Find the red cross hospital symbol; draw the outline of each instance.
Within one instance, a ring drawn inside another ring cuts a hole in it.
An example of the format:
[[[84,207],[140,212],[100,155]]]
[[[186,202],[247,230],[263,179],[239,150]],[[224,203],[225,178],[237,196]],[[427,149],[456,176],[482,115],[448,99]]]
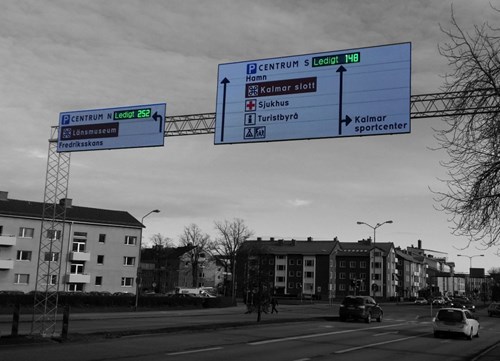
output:
[[[256,100],[254,99],[250,99],[245,101],[245,111],[253,111],[255,109],[256,105]]]

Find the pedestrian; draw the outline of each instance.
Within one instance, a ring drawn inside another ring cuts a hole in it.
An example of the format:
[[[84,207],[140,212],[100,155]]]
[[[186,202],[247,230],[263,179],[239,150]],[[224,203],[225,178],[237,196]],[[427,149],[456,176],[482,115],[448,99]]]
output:
[[[278,302],[276,298],[274,297],[272,297],[271,302],[272,310],[271,308],[271,313],[275,313],[274,312],[278,313],[278,311],[276,307],[278,304]]]

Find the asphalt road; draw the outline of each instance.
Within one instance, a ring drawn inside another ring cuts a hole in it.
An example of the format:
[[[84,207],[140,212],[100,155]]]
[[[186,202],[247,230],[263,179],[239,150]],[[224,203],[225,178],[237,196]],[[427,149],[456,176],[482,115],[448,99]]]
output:
[[[70,329],[80,330],[80,337],[61,343],[48,342],[25,345],[0,345],[1,360],[31,361],[36,354],[38,360],[43,360],[45,354],[50,361],[67,360],[77,361],[104,360],[136,360],[140,361],[167,360],[242,360],[302,361],[309,360],[383,360],[392,359],[441,361],[456,360],[472,360],[485,349],[498,342],[500,334],[500,318],[489,318],[480,310],[481,336],[471,341],[457,338],[433,338],[431,326],[431,313],[428,306],[396,305],[384,305],[385,316],[382,323],[340,322],[336,316],[336,307],[325,305],[299,305],[295,306],[279,306],[279,315],[263,314],[263,322],[257,323],[255,314],[244,314],[242,307],[218,310],[205,310],[152,313],[89,315],[80,315],[78,320],[71,320]],[[108,337],[88,331],[109,332]],[[186,327],[182,332],[178,324],[185,323]],[[133,329],[135,334],[128,336],[126,332]],[[161,330],[168,333],[155,333]]]

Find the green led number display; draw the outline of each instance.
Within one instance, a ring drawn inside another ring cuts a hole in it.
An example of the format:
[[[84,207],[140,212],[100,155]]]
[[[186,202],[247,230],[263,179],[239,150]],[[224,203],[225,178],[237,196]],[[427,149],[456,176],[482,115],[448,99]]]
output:
[[[116,120],[134,119],[149,118],[151,117],[151,108],[143,108],[141,109],[126,110],[120,111],[115,111],[113,114],[113,119]]]
[[[359,63],[361,59],[360,58],[360,54],[358,51],[353,53],[349,53],[333,55],[328,55],[316,57],[312,57],[312,67],[317,67],[344,64]]]

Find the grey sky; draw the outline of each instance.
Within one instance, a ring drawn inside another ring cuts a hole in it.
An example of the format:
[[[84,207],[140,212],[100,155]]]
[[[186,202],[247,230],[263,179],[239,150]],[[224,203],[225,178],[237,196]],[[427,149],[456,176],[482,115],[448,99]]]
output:
[[[446,60],[438,54],[437,45],[446,39],[438,27],[449,25],[451,1],[289,1],[87,0],[4,0],[0,14],[0,115],[2,120],[0,168],[2,172],[0,187],[13,198],[42,201],[43,197],[50,127],[58,124],[59,112],[167,102],[167,116],[214,112],[218,64],[224,63],[407,42],[412,42],[412,94],[437,93],[447,68]],[[476,258],[473,266],[490,268],[499,264],[493,250],[455,250],[466,245],[466,240],[452,236],[445,215],[434,210],[433,196],[428,188],[441,189],[437,178],[445,176],[439,163],[446,155],[428,149],[436,146],[431,127],[440,127],[439,119],[413,120],[411,134],[388,136],[215,146],[211,135],[167,137],[163,148],[137,149],[74,153],[72,157],[69,195],[77,205],[127,210],[138,219],[156,207],[162,212],[146,218],[145,240],[156,232],[176,240],[185,226],[196,222],[204,232],[214,235],[213,222],[236,217],[243,219],[256,236],[269,237],[332,239],[351,242],[372,235],[371,229],[355,224],[358,220],[373,224],[391,219],[395,222],[377,230],[377,241],[393,241],[396,246],[406,247],[422,239],[423,247],[448,252],[448,260],[456,262],[459,271],[466,271],[470,261],[455,254],[489,254],[481,262]],[[457,19],[468,29],[487,20],[498,24],[486,0],[453,1]]]

